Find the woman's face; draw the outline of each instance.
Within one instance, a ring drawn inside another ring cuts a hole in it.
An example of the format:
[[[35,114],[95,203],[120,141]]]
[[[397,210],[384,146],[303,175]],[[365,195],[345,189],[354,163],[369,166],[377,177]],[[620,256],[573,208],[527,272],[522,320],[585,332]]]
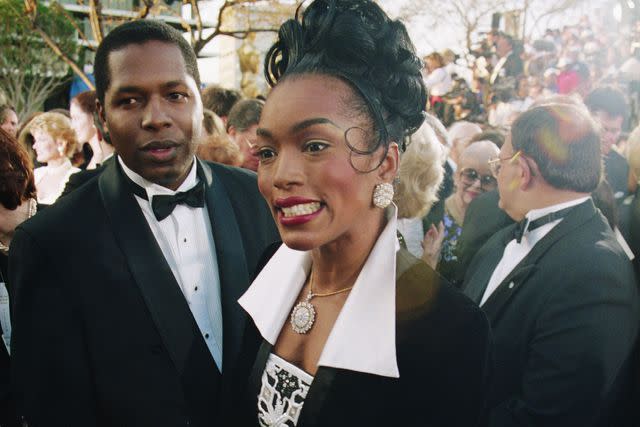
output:
[[[345,133],[353,146],[362,149],[371,139],[371,125],[367,117],[350,108],[354,93],[347,84],[336,78],[319,75],[292,76],[281,83],[271,92],[263,110],[257,133],[256,151],[260,160],[258,171],[258,186],[271,209],[284,242],[289,247],[298,250],[309,250],[331,243],[347,242],[360,234],[371,233],[372,218],[381,218],[382,211],[372,206],[372,195],[375,184],[392,181],[397,165],[397,146],[393,144],[381,166],[370,173],[358,172],[372,170],[381,159],[382,149],[369,156],[357,155],[350,150],[345,141]]]
[[[472,144],[463,153],[460,157],[460,161],[455,176],[456,192],[462,203],[465,208],[478,196],[483,193],[497,188],[497,182],[491,172],[488,162],[491,159],[496,157],[498,153],[497,149],[486,148],[480,149]]]
[[[63,157],[58,148],[64,146],[56,142],[46,131],[39,129],[31,131],[34,141],[33,147],[36,153],[37,162],[44,163]]]
[[[70,114],[72,127],[76,133],[78,142],[81,144],[90,141],[97,131],[94,124],[92,115],[87,113],[79,106],[77,102],[72,102],[70,106]]]

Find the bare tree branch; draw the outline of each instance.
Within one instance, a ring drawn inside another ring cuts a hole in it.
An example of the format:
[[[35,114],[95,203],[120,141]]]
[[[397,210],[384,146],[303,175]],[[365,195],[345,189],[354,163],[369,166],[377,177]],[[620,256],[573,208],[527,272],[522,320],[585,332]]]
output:
[[[90,50],[95,51],[96,49],[86,36],[84,32],[80,27],[76,21],[64,8],[61,4],[55,1],[51,4],[57,11],[65,16],[69,22],[74,28],[78,34],[78,35],[85,43],[85,44]]]

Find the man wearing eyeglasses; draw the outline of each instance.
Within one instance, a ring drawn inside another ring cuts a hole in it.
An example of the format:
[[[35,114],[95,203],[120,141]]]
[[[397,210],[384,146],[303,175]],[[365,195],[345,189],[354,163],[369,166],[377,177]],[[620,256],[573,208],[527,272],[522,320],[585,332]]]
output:
[[[603,216],[596,210],[590,195],[601,179],[601,160],[599,136],[595,123],[584,108],[563,104],[548,104],[528,110],[514,122],[511,132],[498,157],[489,163],[498,181],[499,206],[517,223],[498,232],[480,249],[468,269],[463,286],[464,293],[481,305],[490,320],[494,334],[494,375],[485,426],[617,426],[625,418],[630,376],[630,356],[638,332],[639,302],[631,265]]]

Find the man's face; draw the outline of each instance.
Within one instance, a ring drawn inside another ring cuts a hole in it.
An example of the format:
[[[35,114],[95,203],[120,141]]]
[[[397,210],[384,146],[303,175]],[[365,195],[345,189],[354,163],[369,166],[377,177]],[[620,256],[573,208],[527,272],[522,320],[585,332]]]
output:
[[[188,74],[180,49],[175,45],[159,41],[149,41],[142,44],[131,44],[109,54],[110,84],[105,94],[104,105],[99,105],[99,112],[109,132],[115,150],[129,168],[151,182],[175,190],[183,182],[191,167],[198,139],[202,131],[203,109],[199,90],[193,77]]]
[[[603,111],[598,111],[591,114],[601,127],[601,144],[602,154],[606,156],[610,151],[612,147],[617,142],[622,130],[623,118],[622,116],[611,116],[607,113]]]
[[[503,57],[507,55],[511,50],[511,44],[509,40],[505,37],[503,36],[498,36],[496,40],[496,53],[497,53],[499,57]]]
[[[254,124],[244,131],[239,131],[231,128],[229,133],[232,137],[239,148],[243,155],[243,162],[241,167],[255,171],[258,169],[259,159],[254,149],[257,137],[256,132],[258,124]]]
[[[12,110],[7,110],[5,119],[1,124],[0,122],[0,127],[11,135],[15,137],[17,136],[18,124],[18,118],[16,113]]]

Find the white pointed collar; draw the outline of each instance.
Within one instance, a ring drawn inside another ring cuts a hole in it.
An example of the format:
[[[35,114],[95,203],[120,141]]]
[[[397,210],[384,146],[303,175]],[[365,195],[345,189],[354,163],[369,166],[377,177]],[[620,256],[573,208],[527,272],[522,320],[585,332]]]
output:
[[[194,155],[192,166],[187,176],[178,189],[174,191],[170,189],[154,183],[146,179],[129,168],[119,155],[117,159],[125,174],[135,183],[144,189],[147,193],[150,203],[153,196],[161,194],[164,195],[172,195],[178,192],[183,192],[188,190],[195,186],[198,182],[196,160]]]
[[[392,204],[386,211],[387,223],[372,250],[354,284],[328,338],[317,365],[338,368],[395,378],[399,377],[396,353],[396,253],[399,248],[396,230],[397,208]],[[243,296],[239,299],[239,303],[251,317],[265,340],[274,346],[283,327],[290,327],[289,320],[290,313],[302,288],[311,267],[311,253],[292,250],[283,244],[273,256]]]

